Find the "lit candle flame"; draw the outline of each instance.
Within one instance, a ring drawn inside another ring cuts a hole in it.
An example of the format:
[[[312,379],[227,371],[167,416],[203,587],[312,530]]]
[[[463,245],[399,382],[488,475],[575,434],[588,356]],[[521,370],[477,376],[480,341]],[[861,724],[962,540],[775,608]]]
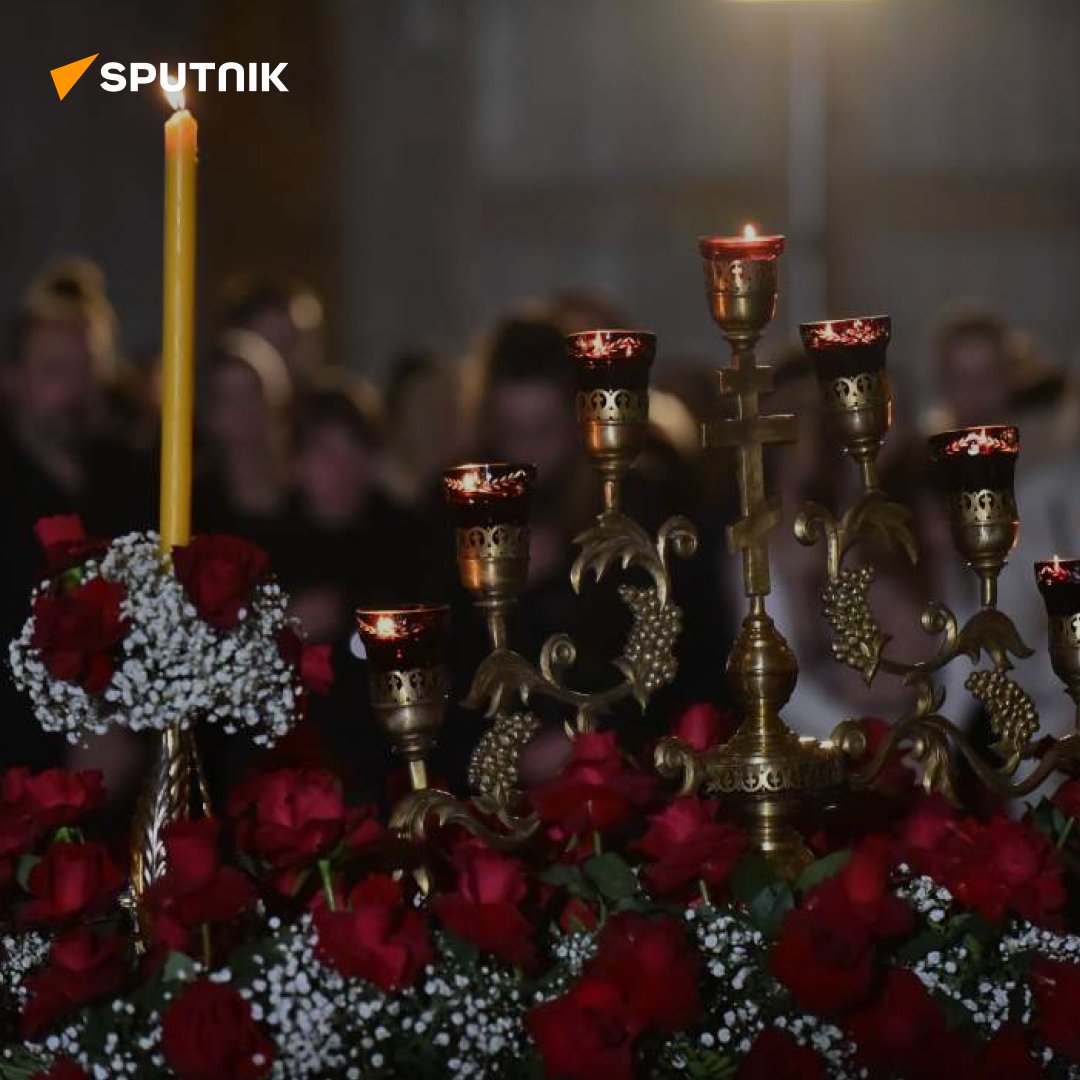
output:
[[[183,90],[164,90],[166,100],[174,111],[178,111],[184,109],[185,105],[185,98]]]
[[[1060,560],[1060,556],[1058,554],[1054,554],[1053,559],[1053,566],[1055,574],[1059,574],[1061,570]]]
[[[465,491],[474,492],[479,488],[479,477],[476,471],[471,471],[466,473],[462,477],[462,487]]]
[[[397,636],[397,630],[396,623],[393,617],[388,615],[381,615],[376,619],[374,631],[377,637],[384,638],[393,638]]]
[[[757,238],[757,233],[753,224],[747,223],[743,230],[743,240],[753,240]]]

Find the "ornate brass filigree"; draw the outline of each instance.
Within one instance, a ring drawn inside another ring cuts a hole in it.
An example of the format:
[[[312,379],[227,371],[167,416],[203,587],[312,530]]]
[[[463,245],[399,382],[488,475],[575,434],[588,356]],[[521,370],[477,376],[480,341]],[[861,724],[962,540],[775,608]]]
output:
[[[544,645],[537,665],[510,648],[495,648],[478,666],[466,704],[494,717],[516,700],[526,704],[539,695],[573,710],[572,731],[582,731],[594,729],[598,718],[618,702],[632,696],[643,705],[655,690],[673,681],[677,668],[674,647],[681,624],[681,611],[670,599],[670,556],[690,557],[696,550],[697,533],[686,518],[672,518],[661,527],[655,542],[638,523],[618,511],[605,511],[595,525],[574,540],[581,549],[571,569],[571,585],[579,593],[591,573],[598,581],[614,564],[645,571],[653,580],[651,587],[622,586],[619,594],[632,611],[633,623],[623,654],[614,662],[624,678],[605,691],[593,692],[578,691],[567,684],[567,674],[577,659],[577,647],[566,634],[553,635]]]

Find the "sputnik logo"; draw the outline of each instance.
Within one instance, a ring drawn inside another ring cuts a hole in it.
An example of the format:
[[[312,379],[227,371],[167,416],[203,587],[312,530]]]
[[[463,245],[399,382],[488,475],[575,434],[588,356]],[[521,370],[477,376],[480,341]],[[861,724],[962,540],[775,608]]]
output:
[[[183,90],[189,83],[201,93],[215,89],[219,92],[289,92],[281,77],[288,64],[284,62],[273,64],[265,62],[180,62],[173,73],[167,63],[134,62],[127,65],[116,61],[102,63],[100,88],[111,93],[125,90],[136,91],[141,87],[157,81],[166,92]],[[59,99],[63,100],[100,54],[96,53],[50,70]]]
[[[59,98],[61,102],[100,54],[96,53],[50,70],[50,73]]]

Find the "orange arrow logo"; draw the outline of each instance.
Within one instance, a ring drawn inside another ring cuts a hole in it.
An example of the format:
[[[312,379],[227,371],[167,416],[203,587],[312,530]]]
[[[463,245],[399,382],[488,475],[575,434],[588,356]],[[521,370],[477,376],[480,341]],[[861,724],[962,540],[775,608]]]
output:
[[[50,74],[61,102],[76,83],[96,59],[99,54],[95,54],[50,70]]]

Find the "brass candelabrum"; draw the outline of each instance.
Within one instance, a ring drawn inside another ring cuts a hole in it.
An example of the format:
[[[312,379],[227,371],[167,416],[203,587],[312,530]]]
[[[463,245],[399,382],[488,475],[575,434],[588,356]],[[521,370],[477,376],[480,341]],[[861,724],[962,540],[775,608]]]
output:
[[[795,876],[812,858],[799,830],[804,813],[822,810],[872,783],[899,747],[923,766],[923,784],[955,798],[953,759],[959,753],[988,787],[1003,797],[1023,796],[1080,752],[1080,730],[1050,742],[1036,742],[1039,719],[1029,694],[1011,677],[1012,659],[1031,652],[997,602],[997,582],[1019,535],[1013,476],[1020,444],[1017,429],[1003,426],[944,432],[928,442],[933,472],[947,502],[954,543],[978,581],[979,610],[963,623],[943,604],[932,601],[921,615],[922,628],[942,640],[930,658],[911,662],[893,657],[868,602],[876,568],[851,562],[854,551],[869,542],[918,560],[909,511],[890,500],[879,484],[876,458],[892,423],[893,401],[886,367],[892,322],[885,315],[803,324],[801,338],[819,381],[828,431],[858,470],[860,493],[841,515],[813,502],[799,509],[793,528],[800,543],[824,547],[827,580],[821,600],[836,659],[857,670],[868,684],[883,675],[899,678],[912,692],[912,704],[868,760],[865,736],[857,722],[843,719],[827,740],[800,736],[782,717],[799,675],[796,656],[767,612],[770,578],[769,534],[783,522],[779,501],[765,490],[764,449],[796,440],[795,416],[764,413],[761,400],[772,390],[772,372],[756,360],[755,346],[775,313],[781,237],[748,237],[705,237],[699,242],[711,312],[731,350],[731,364],[719,372],[720,394],[732,403],[732,415],[705,428],[705,444],[733,450],[742,516],[728,530],[729,551],[741,557],[747,611],[727,661],[727,678],[741,705],[741,724],[730,741],[697,752],[672,736],[659,740],[654,764],[683,794],[699,790],[724,798],[742,819],[752,839],[783,875]],[[578,650],[563,633],[548,638],[535,665],[510,647],[506,615],[528,580],[528,507],[535,472],[529,465],[490,463],[464,465],[445,473],[445,494],[455,513],[459,574],[486,618],[491,650],[476,671],[466,704],[484,710],[491,723],[475,752],[469,777],[476,794],[470,804],[428,787],[423,761],[442,723],[447,691],[431,655],[425,668],[406,652],[380,652],[378,627],[395,625],[443,626],[444,607],[360,612],[360,629],[370,651],[374,705],[390,738],[409,764],[414,789],[394,810],[392,826],[407,841],[421,841],[431,820],[458,822],[498,848],[526,844],[539,826],[518,781],[520,753],[541,725],[528,703],[541,696],[563,711],[568,734],[591,730],[616,703],[633,697],[643,708],[653,692],[674,679],[681,612],[671,599],[670,554],[689,556],[696,548],[696,532],[686,518],[670,518],[653,538],[621,510],[622,483],[642,445],[648,420],[648,381],[656,338],[639,330],[596,330],[570,336],[567,350],[579,373],[577,408],[585,443],[603,482],[603,506],[594,524],[580,536],[570,579],[575,592],[616,564],[643,571],[647,584],[622,584],[619,593],[632,612],[632,626],[622,654],[612,662],[622,677],[602,692],[578,691],[568,681]],[[1050,620],[1050,657],[1080,716],[1080,561],[1054,558],[1034,567]],[[974,664],[965,689],[986,708],[995,740],[990,761],[944,713],[940,671],[963,656]]]
[[[573,590],[582,590],[591,574],[598,580],[614,566],[638,571],[644,582],[620,585],[619,595],[631,611],[631,627],[622,652],[612,663],[620,677],[603,691],[581,691],[568,682],[578,655],[574,642],[563,633],[547,639],[535,664],[510,646],[506,614],[528,582],[529,510],[536,469],[527,464],[487,462],[460,465],[444,474],[444,494],[454,514],[458,575],[486,620],[491,651],[478,666],[465,705],[482,710],[491,723],[474,751],[469,776],[474,795],[468,803],[428,786],[423,759],[436,740],[446,706],[445,676],[437,676],[442,659],[430,648],[419,668],[414,648],[384,648],[386,640],[422,639],[434,647],[447,614],[443,607],[359,611],[356,618],[368,653],[373,706],[396,751],[408,762],[413,789],[392,811],[391,827],[404,841],[423,842],[432,823],[461,825],[498,849],[512,849],[527,844],[540,826],[520,788],[520,754],[541,725],[529,706],[534,698],[546,698],[563,713],[569,734],[592,729],[618,702],[634,698],[643,709],[653,692],[676,678],[675,646],[683,616],[671,596],[670,557],[688,557],[696,551],[697,535],[689,520],[677,516],[663,523],[655,539],[621,510],[622,483],[643,445],[648,423],[648,379],[655,351],[654,335],[636,330],[601,330],[570,336],[567,350],[580,375],[576,409],[587,450],[602,479],[603,506],[594,524],[574,540],[580,549],[570,574]]]

